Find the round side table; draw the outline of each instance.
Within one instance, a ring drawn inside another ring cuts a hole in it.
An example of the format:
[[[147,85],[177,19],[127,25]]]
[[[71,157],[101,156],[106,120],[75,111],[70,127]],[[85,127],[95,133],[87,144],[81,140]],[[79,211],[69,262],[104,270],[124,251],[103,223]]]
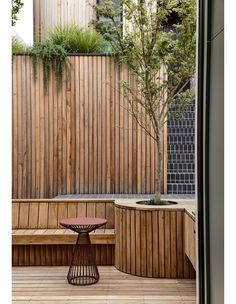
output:
[[[90,285],[98,282],[99,278],[99,273],[97,267],[95,258],[94,249],[91,243],[89,233],[94,230],[106,224],[108,220],[100,218],[70,218],[66,219],[63,219],[59,222],[62,226],[78,233],[77,241],[74,249],[72,258],[67,277],[68,283],[74,285]]]

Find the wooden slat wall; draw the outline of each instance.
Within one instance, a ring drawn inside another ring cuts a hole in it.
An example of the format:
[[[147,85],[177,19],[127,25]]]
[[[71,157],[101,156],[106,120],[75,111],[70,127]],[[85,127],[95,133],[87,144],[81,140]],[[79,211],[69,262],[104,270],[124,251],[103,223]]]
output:
[[[68,56],[71,66],[67,78],[63,82],[62,90],[57,94],[53,74],[49,86],[48,94],[44,95],[43,86],[42,67],[39,68],[37,81],[34,83],[32,61],[29,56],[18,56],[13,57],[13,198],[52,198],[60,194],[93,193],[154,193],[154,188],[156,157],[154,141],[145,134],[126,110],[126,101],[117,93],[120,76],[126,79],[131,78],[126,67],[120,71],[112,58],[108,56]],[[163,168],[166,168],[167,153],[166,144],[163,152],[164,158]],[[166,170],[163,170],[163,191],[166,190]]]
[[[34,20],[34,41],[41,41],[45,39],[47,32],[53,30],[56,26],[70,24],[75,23],[82,27],[86,27],[93,18],[94,13],[91,7],[86,0],[52,0],[54,1],[46,0],[33,0]],[[96,0],[93,0],[89,3],[96,3]]]
[[[113,229],[115,228],[114,219],[114,203],[110,201],[66,201],[48,200],[18,201],[17,200],[12,202],[12,229],[31,229],[36,228],[40,229],[57,228],[64,228],[58,223],[61,219],[69,217],[99,217],[107,219],[107,224],[102,228]]]
[[[63,266],[70,265],[74,246],[72,245],[12,245],[12,262],[13,266]],[[115,245],[93,245],[95,251],[96,261],[98,265],[114,265],[115,249]]]
[[[116,249],[115,266],[120,270],[130,274],[148,277],[171,278],[195,278],[195,272],[185,253],[184,246],[184,211],[156,211],[134,210],[126,208],[120,208],[115,205],[116,239]]]

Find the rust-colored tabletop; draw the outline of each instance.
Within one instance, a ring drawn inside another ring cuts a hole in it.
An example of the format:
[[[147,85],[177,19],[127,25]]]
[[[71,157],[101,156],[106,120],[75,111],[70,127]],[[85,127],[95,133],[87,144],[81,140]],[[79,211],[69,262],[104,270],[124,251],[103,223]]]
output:
[[[90,232],[106,224],[107,222],[107,220],[102,218],[96,218],[84,217],[82,218],[69,218],[60,220],[60,224],[65,227],[79,233],[84,232]]]

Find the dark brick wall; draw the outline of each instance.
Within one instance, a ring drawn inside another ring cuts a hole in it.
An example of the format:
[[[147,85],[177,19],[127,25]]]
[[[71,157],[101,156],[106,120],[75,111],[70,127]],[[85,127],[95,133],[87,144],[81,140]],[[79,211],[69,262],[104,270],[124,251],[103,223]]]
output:
[[[167,187],[168,194],[195,194],[195,126],[195,101],[188,105],[183,115],[183,118],[178,120],[169,120],[168,123],[167,137],[168,146]],[[176,110],[173,107],[172,111]]]

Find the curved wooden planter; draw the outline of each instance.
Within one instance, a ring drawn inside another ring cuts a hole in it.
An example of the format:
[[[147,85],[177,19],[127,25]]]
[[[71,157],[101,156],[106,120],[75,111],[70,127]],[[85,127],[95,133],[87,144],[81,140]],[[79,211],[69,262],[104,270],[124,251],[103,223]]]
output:
[[[141,206],[134,203],[130,204],[120,203],[115,202],[115,224],[116,238],[115,265],[118,270],[134,275],[146,277],[169,278],[195,278],[195,272],[185,253],[184,246],[184,209],[179,205],[166,207]]]

